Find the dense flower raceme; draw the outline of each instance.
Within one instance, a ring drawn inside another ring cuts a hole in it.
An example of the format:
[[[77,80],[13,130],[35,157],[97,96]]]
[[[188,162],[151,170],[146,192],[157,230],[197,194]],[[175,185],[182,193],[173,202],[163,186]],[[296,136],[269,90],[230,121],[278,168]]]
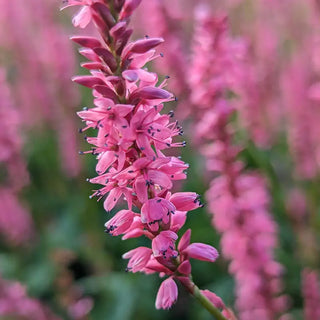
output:
[[[65,6],[84,5],[74,18],[74,24],[83,27],[92,19],[101,35],[101,39],[84,36],[72,37],[72,40],[84,47],[79,52],[91,61],[82,65],[91,71],[91,76],[79,76],[72,79],[76,82],[93,89],[95,108],[86,109],[78,113],[86,124],[82,132],[91,128],[99,130],[96,137],[86,137],[87,141],[95,146],[90,151],[84,152],[97,155],[98,162],[96,166],[97,176],[89,181],[103,186],[92,195],[101,199],[105,196],[104,205],[105,211],[111,211],[121,197],[125,198],[129,208],[120,211],[106,223],[106,232],[112,235],[123,235],[123,240],[144,235],[152,241],[152,248],[139,247],[126,253],[123,257],[129,260],[127,271],[151,273],[157,272],[170,277],[161,284],[156,301],[156,308],[169,308],[177,300],[177,286],[175,280],[180,280],[193,294],[194,286],[189,277],[191,272],[190,258],[213,262],[217,259],[218,253],[214,247],[199,243],[190,243],[191,230],[186,231],[179,241],[177,233],[185,223],[187,211],[193,210],[201,206],[198,195],[191,192],[171,193],[172,181],[185,179],[188,165],[178,158],[173,156],[167,157],[163,152],[168,148],[184,146],[184,142],[173,142],[174,137],[182,134],[181,128],[176,121],[171,123],[172,113],[160,114],[164,102],[174,100],[172,94],[163,89],[166,79],[158,86],[158,75],[148,71],[142,66],[157,57],[154,48],[163,42],[163,38],[147,38],[128,43],[132,30],[127,27],[129,17],[140,2],[136,0],[125,1],[69,1]]]
[[[304,269],[302,273],[302,291],[304,299],[304,319],[320,319],[320,291],[319,278],[315,270]]]
[[[3,179],[0,176],[0,201],[1,205],[0,218],[0,232],[4,237],[8,243],[17,245],[24,244],[32,236],[33,230],[33,224],[31,216],[28,212],[19,202],[18,197],[18,193],[21,189],[28,181],[28,176],[24,159],[22,153],[22,145],[21,132],[19,132],[21,121],[20,116],[14,106],[10,92],[9,87],[6,82],[5,72],[0,69],[0,93],[1,97],[0,108],[0,115],[3,131],[0,140],[0,170],[5,173]]]
[[[7,83],[5,70],[0,68],[0,92],[1,96],[0,109],[0,117],[1,119],[3,132],[0,138],[0,165],[5,167],[7,173],[6,186],[9,186],[16,191],[20,189],[26,184],[28,183],[28,175],[25,162],[22,155],[22,144],[23,144],[21,132],[20,132],[22,120],[18,111],[14,106],[14,102],[8,83]]]
[[[5,61],[10,77],[10,84],[14,89],[15,94],[13,98],[21,117],[21,126],[25,132],[41,130],[48,125],[58,133],[58,139],[63,168],[67,176],[74,176],[79,172],[80,164],[76,149],[76,125],[73,116],[75,110],[71,109],[79,103],[79,95],[75,89],[70,83],[70,78],[75,71],[76,63],[72,47],[66,36],[66,31],[57,20],[57,0],[48,0],[44,1],[30,0],[27,7],[23,0],[14,0],[9,2],[0,1],[0,22],[2,27],[0,33],[0,60]],[[36,6],[38,14],[33,14]],[[32,34],[32,37],[27,37],[26,34]]]
[[[0,278],[0,316],[9,317],[5,319],[15,319],[50,320],[60,320],[60,318],[56,316],[50,311],[48,307],[44,306],[41,302],[35,299],[28,296],[24,287],[18,282],[11,282]]]
[[[197,139],[202,142],[202,151],[206,155],[208,171],[219,172],[219,176],[213,179],[207,194],[209,209],[213,216],[213,224],[222,235],[221,245],[223,255],[231,261],[229,272],[235,276],[236,284],[236,306],[239,311],[239,318],[243,320],[260,319],[273,319],[285,309],[285,297],[277,297],[281,289],[281,283],[279,278],[282,273],[282,267],[274,260],[273,253],[276,243],[276,225],[267,209],[269,201],[264,180],[256,173],[245,173],[241,162],[236,159],[240,148],[232,144],[233,136],[233,130],[229,122],[234,110],[227,98],[227,94],[234,82],[238,71],[232,67],[236,65],[238,47],[239,42],[234,43],[228,38],[226,18],[217,19],[209,15],[207,10],[200,8],[197,14],[198,27],[195,36],[195,48],[196,52],[190,78],[191,82],[193,102],[198,114],[204,116],[198,119],[195,132]],[[211,85],[206,88],[205,83]]]
[[[319,54],[319,40],[312,39],[305,44],[303,51],[296,53],[283,76],[282,83],[287,121],[288,142],[294,161],[296,174],[299,178],[306,179],[313,179],[319,174],[320,170],[319,128],[318,124],[320,117],[319,107],[320,91],[320,81],[315,82],[315,79],[319,80],[320,69],[315,59],[312,59],[312,53],[316,58]],[[305,50],[306,46],[310,50]]]
[[[268,148],[275,143],[278,135],[282,128],[283,109],[279,97],[281,94],[279,88],[279,78],[282,71],[281,46],[283,31],[282,21],[287,13],[287,6],[285,6],[284,1],[281,3],[273,1],[258,1],[254,2],[253,7],[254,13],[251,18],[253,20],[238,29],[246,29],[240,34],[245,34],[248,47],[242,63],[243,64],[242,71],[238,77],[238,94],[240,98],[237,102],[237,107],[239,110],[239,116],[244,127],[245,127],[254,143],[261,148]]]

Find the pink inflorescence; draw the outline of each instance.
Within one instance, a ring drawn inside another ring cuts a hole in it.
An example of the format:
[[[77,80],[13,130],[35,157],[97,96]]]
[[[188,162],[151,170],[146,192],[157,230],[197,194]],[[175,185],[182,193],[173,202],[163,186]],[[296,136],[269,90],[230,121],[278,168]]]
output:
[[[318,71],[315,65],[311,63],[312,59],[309,52],[319,55],[319,43],[317,48],[315,43],[306,43],[303,51],[299,52],[295,55],[283,76],[282,85],[284,96],[285,108],[287,119],[288,142],[295,166],[296,175],[300,178],[305,179],[311,179],[316,177],[320,171],[320,159],[319,136],[320,133],[318,124],[320,117],[319,104],[320,94],[320,83],[313,80],[319,78],[319,66]],[[308,45],[311,50],[304,50]]]
[[[2,316],[14,319],[42,320],[61,320],[56,316],[45,306],[39,301],[35,299],[28,296],[24,287],[18,282],[11,282],[0,278],[0,316]]]
[[[268,211],[269,199],[264,179],[256,173],[244,173],[243,168],[243,162],[236,160],[240,148],[233,144],[233,129],[230,123],[231,117],[235,111],[228,98],[228,93],[234,89],[233,85],[238,72],[234,66],[237,58],[241,52],[240,42],[233,43],[228,35],[227,22],[225,18],[214,18],[201,7],[197,13],[197,21],[198,25],[195,36],[195,48],[196,52],[192,69],[191,83],[194,108],[198,108],[195,115],[200,114],[196,127],[196,138],[202,143],[202,151],[207,157],[207,166],[209,171],[213,171],[219,174],[212,182],[206,196],[209,204],[209,209],[213,216],[213,224],[222,235],[221,243],[223,255],[231,261],[229,272],[234,275],[236,283],[236,305],[241,320],[262,319],[269,320],[273,319],[285,309],[285,297],[277,297],[281,290],[280,277],[282,273],[282,266],[274,261],[273,252],[277,242],[276,225]]]
[[[21,120],[20,115],[14,106],[9,88],[6,82],[5,72],[0,69],[0,93],[1,97],[0,108],[0,116],[3,131],[0,138],[0,169],[3,176],[0,176],[0,201],[1,205],[0,216],[0,232],[9,244],[20,245],[29,240],[33,232],[33,222],[31,217],[27,210],[19,203],[18,197],[18,193],[21,189],[28,181],[28,176],[25,162],[23,158],[22,151],[21,127]]]
[[[100,33],[101,39],[85,36],[76,36],[71,39],[82,46],[80,53],[90,60],[81,65],[90,70],[91,75],[73,77],[74,81],[92,89],[95,108],[85,109],[77,114],[87,125],[80,131],[84,132],[95,128],[98,132],[96,137],[86,137],[87,141],[94,146],[91,150],[82,153],[90,153],[97,156],[98,161],[96,168],[98,176],[88,181],[103,186],[92,195],[100,199],[104,198],[104,207],[107,212],[111,211],[122,197],[126,200],[128,207],[117,212],[105,225],[107,233],[111,235],[123,235],[123,239],[145,236],[153,242],[151,247],[138,247],[124,254],[122,258],[129,259],[127,270],[133,272],[158,273],[169,276],[161,285],[156,300],[156,308],[169,309],[178,297],[176,280],[180,280],[192,293],[194,288],[190,278],[191,268],[189,258],[213,262],[217,259],[218,253],[215,248],[205,244],[197,243],[190,244],[191,230],[187,230],[178,243],[177,233],[185,223],[187,211],[198,209],[201,205],[198,194],[191,192],[182,192],[172,193],[173,181],[185,179],[188,165],[177,157],[164,155],[164,150],[184,146],[185,142],[174,142],[173,138],[182,134],[182,130],[176,121],[171,120],[173,113],[160,114],[164,102],[175,100],[173,95],[164,89],[167,79],[158,84],[158,76],[144,68],[146,63],[158,57],[154,48],[163,42],[162,38],[147,38],[128,43],[132,31],[127,25],[133,11],[139,4],[140,0],[112,1],[86,1],[68,1],[64,6],[83,5],[73,20],[75,25],[84,27],[92,20]]]
[[[30,0],[27,7],[23,0],[13,0],[8,2],[0,1],[0,23],[2,27],[0,34],[0,58],[4,60],[9,71],[10,81],[15,93],[13,97],[21,118],[21,125],[24,131],[40,129],[48,125],[57,132],[63,169],[68,176],[76,176],[80,169],[79,158],[76,151],[76,124],[72,117],[73,109],[79,102],[79,94],[70,84],[70,78],[74,72],[76,63],[72,47],[66,36],[66,31],[58,21],[56,16],[58,13],[56,0],[39,1],[35,0]],[[38,14],[33,14],[36,6]],[[27,37],[26,34],[32,34],[32,37]]]
[[[302,291],[304,299],[304,319],[320,319],[320,290],[319,279],[316,271],[305,268],[302,273]]]

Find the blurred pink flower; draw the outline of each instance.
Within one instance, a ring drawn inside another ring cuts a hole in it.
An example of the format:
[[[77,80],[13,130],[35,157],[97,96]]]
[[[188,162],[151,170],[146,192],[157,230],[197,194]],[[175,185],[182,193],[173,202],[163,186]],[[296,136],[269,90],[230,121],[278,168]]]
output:
[[[56,316],[43,304],[39,301],[33,298],[28,297],[25,289],[20,283],[16,282],[10,282],[1,278],[0,281],[0,316],[8,317],[21,318],[29,320],[59,320],[60,318]]]
[[[211,16],[207,7],[200,6],[196,11],[196,21],[197,25],[195,32],[194,57],[192,63],[192,72],[190,78],[192,90],[191,94],[194,111],[195,125],[195,141],[206,158],[207,169],[216,173],[206,194],[210,212],[213,216],[213,225],[222,235],[221,242],[222,254],[231,261],[229,271],[235,277],[236,289],[236,306],[239,312],[240,319],[248,320],[255,319],[273,319],[286,308],[285,297],[277,297],[281,290],[281,283],[282,267],[275,261],[273,252],[277,242],[276,234],[277,230],[276,225],[268,211],[269,199],[264,179],[257,173],[248,173],[243,170],[244,164],[236,158],[241,148],[233,144],[234,136],[234,129],[231,122],[231,118],[235,110],[231,100],[228,96],[230,92],[242,92],[238,82],[244,70],[243,57],[245,46],[241,40],[233,40],[229,34],[227,20],[223,15],[219,18]],[[199,252],[209,254],[210,250],[204,250]],[[216,254],[212,253],[213,260]]]
[[[1,45],[6,49],[1,51],[1,57],[6,61],[7,67],[10,72],[10,83],[14,89],[13,101],[21,115],[21,126],[24,132],[31,130],[43,130],[48,125],[57,132],[63,169],[68,176],[75,176],[80,170],[79,156],[76,151],[76,126],[72,116],[73,112],[72,108],[79,103],[79,95],[69,80],[75,69],[75,58],[70,43],[66,37],[66,30],[57,21],[56,0],[42,1],[30,0],[29,5],[25,6],[22,0],[13,0],[0,7],[0,22],[4,30],[11,30],[11,34],[5,33],[0,38]],[[37,6],[38,14],[34,15],[33,7]]]
[[[30,239],[33,233],[33,222],[31,217],[27,210],[19,203],[18,197],[18,193],[21,189],[28,181],[28,175],[22,153],[22,143],[21,120],[20,113],[15,109],[9,87],[6,80],[4,71],[0,69],[0,93],[1,97],[0,110],[0,116],[2,124],[2,128],[3,132],[0,138],[0,166],[5,173],[5,178],[0,181],[0,201],[1,205],[0,216],[0,232],[8,243],[16,245],[23,245]]]
[[[319,278],[317,272],[313,270],[308,269],[304,269],[302,273],[302,291],[304,299],[304,315],[305,319],[320,319],[320,291]]]
[[[9,243],[17,245],[22,245],[28,242],[31,238],[34,232],[33,228],[33,223],[32,218],[29,213],[19,202],[17,197],[11,189],[0,188],[0,201],[1,205],[0,224],[0,233],[4,235],[5,238]]]

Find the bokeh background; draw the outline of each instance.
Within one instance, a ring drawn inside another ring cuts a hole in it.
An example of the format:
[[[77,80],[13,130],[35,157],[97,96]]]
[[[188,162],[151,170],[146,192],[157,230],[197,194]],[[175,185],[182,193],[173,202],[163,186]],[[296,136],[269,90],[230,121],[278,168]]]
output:
[[[121,204],[111,214],[105,212],[101,203],[89,198],[94,186],[86,182],[86,178],[95,176],[96,157],[77,153],[89,148],[78,130],[82,125],[76,114],[83,106],[91,106],[91,91],[78,87],[69,80],[73,75],[87,73],[78,66],[82,60],[68,37],[79,32],[71,25],[72,9],[59,12],[60,2],[55,0],[0,1],[0,116],[2,127],[0,139],[0,319],[85,319],[102,320],[211,319],[210,315],[204,310],[181,288],[178,301],[170,311],[156,310],[154,304],[157,291],[161,281],[157,275],[131,274],[125,272],[126,262],[120,256],[138,245],[148,245],[148,241],[140,238],[123,241],[118,237],[111,237],[104,233],[104,224],[111,215],[121,209]],[[320,67],[319,6],[316,0],[267,1],[229,0],[220,5],[217,0],[205,2],[214,15],[227,15],[231,36],[246,44],[248,57],[246,68],[248,77],[243,80],[254,83],[243,102],[233,120],[235,141],[242,149],[239,156],[248,170],[257,170],[265,177],[270,196],[270,211],[278,225],[278,244],[274,256],[284,267],[282,292],[289,297],[288,311],[294,319],[303,319],[303,294],[301,290],[301,273],[304,268],[319,269],[320,200],[319,181],[320,155],[320,137],[319,133]],[[195,29],[194,11],[198,1],[160,1],[162,16],[167,19],[167,30],[148,7],[157,0],[144,0],[133,19],[134,38],[147,34],[151,36],[163,36],[167,42],[159,50],[164,53],[164,59],[149,66],[161,74],[170,76],[168,88],[180,98],[166,108],[176,110],[176,117],[184,128],[187,147],[182,150],[182,158],[190,165],[187,182],[177,185],[177,190],[194,191],[204,196],[209,187],[210,179],[205,169],[205,160],[199,153],[193,140],[193,123],[196,118],[189,99],[186,81],[193,51],[192,46]],[[222,256],[215,264],[193,261],[193,278],[199,287],[212,290],[230,306],[234,304],[234,282],[228,271],[228,262]],[[220,236],[211,225],[211,217],[206,206],[188,214],[188,221],[180,234],[192,226],[193,241],[208,243],[219,249]],[[28,310],[1,316],[1,312],[6,309],[6,304],[15,309]]]

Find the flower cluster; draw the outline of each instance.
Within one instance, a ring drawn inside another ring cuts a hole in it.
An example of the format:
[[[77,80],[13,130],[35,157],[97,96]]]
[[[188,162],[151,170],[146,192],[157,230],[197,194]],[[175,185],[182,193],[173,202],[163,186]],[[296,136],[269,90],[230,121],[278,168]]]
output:
[[[10,90],[6,80],[5,72],[0,69],[0,92],[1,96],[0,109],[0,115],[3,132],[0,138],[0,170],[4,173],[0,178],[0,201],[1,205],[0,218],[0,232],[10,244],[18,245],[23,244],[30,239],[33,233],[33,222],[29,213],[19,202],[18,197],[18,193],[21,189],[28,181],[28,176],[25,162],[22,155],[22,142],[21,135],[19,131],[21,123],[20,115],[14,107]]]
[[[305,268],[302,273],[302,291],[304,298],[304,315],[305,319],[320,319],[320,292],[319,279],[316,271]]]
[[[272,1],[256,1],[253,6],[254,13],[250,19],[252,19],[248,24],[252,25],[251,30],[246,30],[246,26],[237,26],[237,29],[245,29],[239,32],[245,34],[248,44],[248,49],[245,55],[245,59],[242,63],[242,71],[238,78],[238,82],[239,92],[237,92],[240,98],[236,103],[239,110],[239,117],[243,126],[254,143],[261,148],[269,148],[277,141],[278,135],[283,127],[282,120],[283,112],[280,99],[281,91],[279,88],[279,76],[283,68],[283,64],[280,55],[282,26],[284,17],[282,16],[284,12],[287,12],[287,6],[283,3]]]
[[[0,4],[0,23],[2,27],[0,33],[0,59],[5,61],[10,75],[10,85],[14,91],[13,101],[19,111],[22,129],[26,132],[37,129],[41,130],[48,126],[56,131],[58,135],[59,150],[62,158],[61,164],[67,176],[76,176],[81,168],[77,153],[76,132],[76,125],[73,118],[74,108],[79,102],[79,94],[71,84],[70,79],[76,67],[75,55],[72,47],[66,36],[66,32],[55,16],[56,12],[57,0],[40,1],[30,0],[27,7],[23,0],[14,0],[9,2]],[[33,14],[36,6],[38,14]],[[32,33],[32,37],[25,36]]]
[[[185,223],[187,211],[197,209],[202,205],[197,194],[192,192],[180,192],[172,193],[173,181],[185,179],[188,165],[177,157],[164,155],[165,149],[184,146],[185,142],[174,142],[173,138],[183,134],[182,130],[176,121],[172,121],[173,113],[160,114],[165,102],[174,100],[173,95],[164,89],[167,79],[158,84],[158,76],[144,68],[145,64],[158,57],[154,48],[163,42],[162,38],[147,38],[128,43],[132,31],[127,25],[133,11],[140,4],[139,0],[97,1],[85,0],[81,1],[68,1],[64,6],[83,5],[73,20],[75,25],[85,27],[92,19],[101,36],[101,39],[85,36],[76,36],[71,39],[82,46],[80,53],[88,59],[82,66],[90,70],[91,75],[73,77],[74,81],[92,89],[95,107],[78,112],[79,116],[86,124],[81,133],[93,128],[99,131],[95,137],[86,137],[87,141],[95,147],[82,153],[91,153],[97,156],[96,172],[99,175],[89,181],[103,186],[92,194],[100,200],[104,197],[104,209],[109,212],[115,207],[121,197],[125,198],[128,205],[127,209],[121,210],[106,223],[106,232],[112,235],[123,235],[123,239],[145,236],[152,241],[151,247],[139,247],[130,251],[122,256],[129,261],[127,270],[133,272],[158,273],[169,276],[161,284],[156,301],[156,308],[168,309],[176,300],[178,293],[176,280],[180,280],[192,294],[196,288],[190,279],[191,267],[189,258],[213,262],[217,259],[218,253],[216,249],[208,245],[200,243],[190,243],[191,230],[187,230],[178,243],[177,233]]]
[[[247,173],[243,171],[244,164],[236,159],[240,148],[233,144],[233,129],[230,123],[231,117],[235,111],[228,98],[228,94],[234,87],[238,73],[236,59],[240,56],[243,49],[240,42],[233,43],[227,33],[227,22],[224,17],[218,18],[210,16],[205,8],[200,8],[197,12],[197,19],[198,25],[195,37],[195,47],[196,53],[192,69],[191,82],[193,103],[198,109],[196,114],[200,114],[195,130],[197,139],[202,142],[202,151],[207,157],[207,166],[209,171],[213,171],[219,174],[212,181],[207,196],[210,211],[213,215],[213,224],[222,235],[221,244],[223,255],[231,261],[229,272],[235,276],[236,284],[236,305],[239,311],[240,319],[246,320],[257,319],[273,319],[285,309],[285,298],[277,296],[281,289],[280,277],[282,273],[282,267],[274,261],[273,252],[276,242],[276,225],[268,211],[269,200],[264,180],[258,173]]]
[[[31,298],[27,295],[26,290],[19,282],[11,282],[0,278],[0,313],[1,319],[3,315],[7,319],[22,319],[45,320],[60,320],[60,318],[56,316],[50,311],[48,307],[44,305],[39,301],[33,298]]]
[[[315,59],[319,54],[319,45],[314,39],[305,43],[309,50],[305,51],[305,47],[301,52],[296,53],[282,77],[282,84],[284,99],[286,110],[288,133],[288,142],[295,166],[296,175],[301,179],[312,179],[318,175],[320,171],[319,127],[318,122],[320,117],[319,106],[320,91],[319,72],[319,64],[317,67]],[[317,78],[317,82],[313,81]]]

